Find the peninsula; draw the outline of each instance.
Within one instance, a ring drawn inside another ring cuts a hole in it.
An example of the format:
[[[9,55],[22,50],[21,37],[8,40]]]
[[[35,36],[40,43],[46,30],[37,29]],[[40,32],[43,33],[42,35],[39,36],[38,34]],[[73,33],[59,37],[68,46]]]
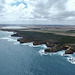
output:
[[[16,40],[19,41],[21,43],[33,42],[33,46],[34,45],[47,44],[45,45],[49,48],[45,49],[45,52],[56,52],[61,50],[65,50],[65,54],[73,54],[75,51],[75,35],[74,37],[75,32],[74,27],[72,29],[72,26],[67,28],[68,27],[62,26],[54,26],[54,29],[53,26],[45,26],[47,27],[43,26],[28,26],[27,29],[2,29],[1,27],[1,30],[6,31],[12,31],[17,33],[14,34],[10,36],[17,37],[23,37]]]

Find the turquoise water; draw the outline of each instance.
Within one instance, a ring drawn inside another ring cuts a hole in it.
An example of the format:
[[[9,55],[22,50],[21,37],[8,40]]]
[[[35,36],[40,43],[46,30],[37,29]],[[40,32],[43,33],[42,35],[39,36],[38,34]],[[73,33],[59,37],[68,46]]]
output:
[[[62,56],[64,52],[65,51],[58,52],[54,54],[50,53],[51,54],[46,54],[42,51],[44,50],[46,46],[44,45],[42,45],[34,47],[32,44],[32,43],[21,44],[15,40],[18,38],[9,36],[14,33],[12,33],[0,31],[0,75],[74,75],[75,73],[75,66],[74,62],[69,62],[68,58],[73,57],[75,60],[74,55],[67,55],[66,57]]]

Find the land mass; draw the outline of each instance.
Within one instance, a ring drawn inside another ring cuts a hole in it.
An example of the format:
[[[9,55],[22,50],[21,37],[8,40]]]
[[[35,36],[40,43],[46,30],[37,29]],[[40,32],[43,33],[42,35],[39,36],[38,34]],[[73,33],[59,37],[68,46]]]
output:
[[[75,36],[70,35],[68,35],[72,33],[75,34],[74,31],[75,33],[74,26],[72,29],[70,28],[56,26],[56,30],[53,29],[52,31],[51,27],[49,30],[49,26],[46,26],[44,29],[44,26],[38,26],[40,27],[36,26],[31,26],[27,29],[2,29],[0,30],[9,31],[13,31],[17,33],[14,34],[10,36],[17,37],[23,37],[16,40],[19,41],[21,43],[33,42],[33,46],[34,45],[47,44],[45,45],[49,48],[45,49],[45,52],[56,52],[61,50],[65,50],[65,54],[73,54],[75,51]],[[63,35],[63,33],[65,34],[69,34],[67,35]],[[64,30],[63,32],[63,28],[65,28]]]

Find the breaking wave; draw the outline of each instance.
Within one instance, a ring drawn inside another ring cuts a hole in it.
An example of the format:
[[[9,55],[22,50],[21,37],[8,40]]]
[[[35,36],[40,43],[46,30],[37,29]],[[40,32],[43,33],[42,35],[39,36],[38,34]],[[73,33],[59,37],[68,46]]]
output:
[[[16,40],[21,37],[11,37],[12,34],[14,34],[14,32],[2,31],[0,31],[1,34],[0,35],[1,38],[0,39],[3,40],[7,40],[8,42],[12,42],[14,44],[12,45],[16,45],[20,43]]]
[[[71,54],[67,54],[67,58],[66,56],[67,61],[71,63],[71,64],[75,64],[75,56]]]
[[[0,39],[5,40],[9,41],[7,42],[12,42],[14,46],[15,45],[19,44],[19,42],[17,40],[17,38],[13,38],[9,36],[7,37],[0,38]]]
[[[40,55],[59,55],[65,57],[63,58],[67,58],[65,59],[72,64],[75,64],[75,55],[71,54],[65,54],[65,50],[57,52],[51,53],[53,52],[48,53],[43,50],[41,50],[39,51]]]
[[[25,43],[21,45],[27,45],[31,47],[38,47],[47,48],[47,46],[45,44],[39,45],[34,46],[33,43],[34,42],[28,42],[30,43]]]
[[[40,50],[39,53],[42,55],[55,55],[55,54],[63,56],[65,52],[64,50],[62,51],[56,52],[52,52],[48,53],[50,52],[45,52],[44,50]]]

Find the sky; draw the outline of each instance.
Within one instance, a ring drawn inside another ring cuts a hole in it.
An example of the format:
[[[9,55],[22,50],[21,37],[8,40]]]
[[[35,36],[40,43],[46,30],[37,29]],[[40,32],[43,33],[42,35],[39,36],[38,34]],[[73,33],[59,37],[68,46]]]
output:
[[[60,24],[71,25],[75,25],[75,0],[0,0],[0,24],[57,24],[62,25]]]

